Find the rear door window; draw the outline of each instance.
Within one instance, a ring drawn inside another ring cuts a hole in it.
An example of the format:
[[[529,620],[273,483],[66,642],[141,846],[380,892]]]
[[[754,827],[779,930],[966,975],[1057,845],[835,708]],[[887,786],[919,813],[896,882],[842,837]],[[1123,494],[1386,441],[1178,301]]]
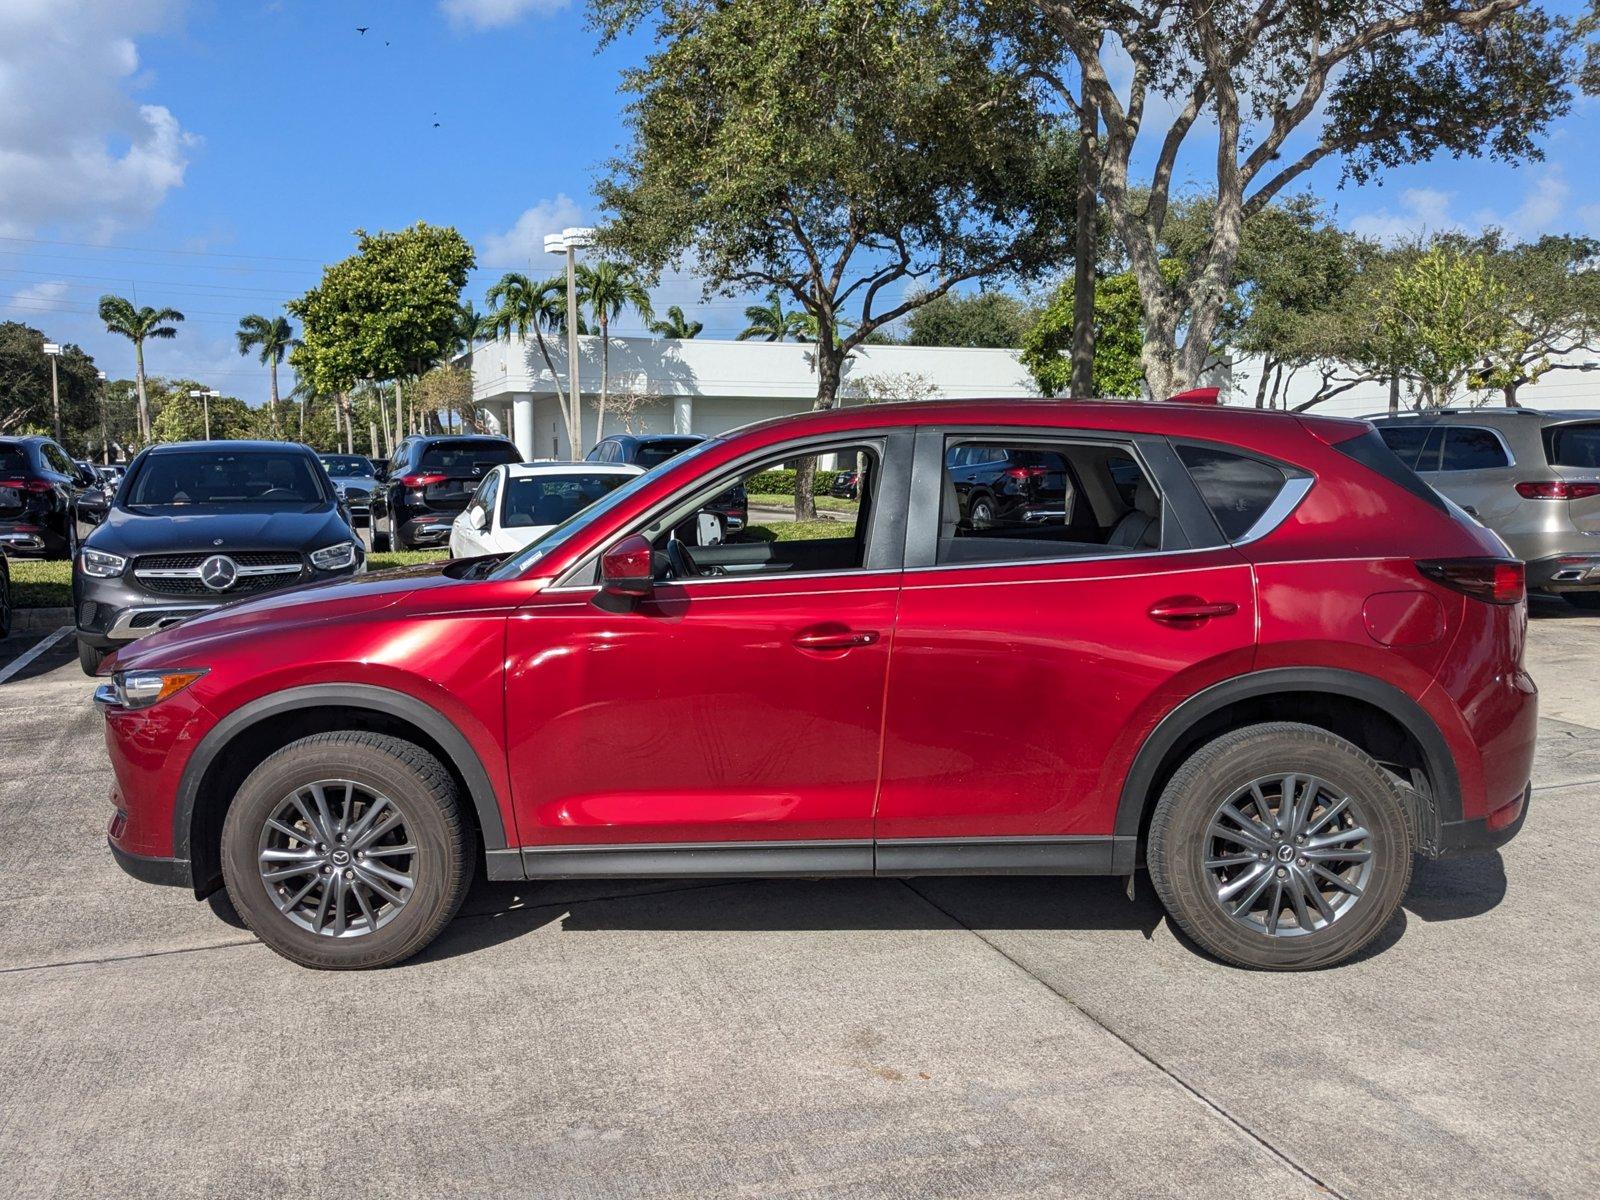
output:
[[[1600,468],[1600,421],[1549,426],[1543,431],[1547,455],[1550,465],[1580,468]]]
[[[1510,466],[1510,458],[1497,435],[1488,429],[1453,425],[1445,430],[1440,471],[1490,470]]]
[[[514,446],[501,441],[484,440],[437,443],[427,446],[423,451],[418,468],[421,473],[441,473],[451,477],[460,478],[482,475],[497,465],[520,462],[520,456]]]
[[[1176,451],[1229,542],[1241,539],[1257,524],[1283,489],[1287,478],[1283,470],[1262,460],[1209,447],[1181,444]]]

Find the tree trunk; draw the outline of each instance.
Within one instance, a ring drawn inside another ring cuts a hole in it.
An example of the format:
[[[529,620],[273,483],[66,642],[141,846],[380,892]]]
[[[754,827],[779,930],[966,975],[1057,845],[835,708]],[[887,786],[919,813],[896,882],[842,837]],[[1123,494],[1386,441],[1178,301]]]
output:
[[[395,446],[405,437],[405,421],[402,383],[397,377],[394,381],[395,393]]]
[[[382,461],[383,455],[380,449],[379,434],[376,421],[369,417],[369,434],[372,456],[375,461]]]
[[[597,411],[596,444],[604,437],[603,428],[608,397],[609,349],[609,321],[602,312],[600,323],[600,330],[602,354],[602,378]]]
[[[1093,398],[1095,261],[1096,255],[1096,177],[1095,162],[1098,149],[1098,109],[1086,95],[1080,99],[1081,120],[1078,165],[1074,274],[1074,317],[1070,393],[1079,398]]]
[[[275,437],[281,438],[282,434],[279,417],[279,403],[278,366],[276,358],[269,359],[271,425]]]
[[[1258,383],[1255,396],[1255,408],[1260,409],[1267,407],[1266,403],[1268,387],[1268,382],[1272,372],[1272,360],[1270,355],[1263,355],[1261,361],[1261,373]]]
[[[146,380],[142,346],[142,341],[135,341],[136,359],[136,377],[138,408],[138,419],[140,435],[142,445],[148,445],[151,440],[151,423],[146,390]]]
[[[310,398],[308,389],[304,386],[302,380],[301,395],[298,414],[298,439],[301,443],[305,442],[307,419],[307,410]]]
[[[816,367],[818,375],[818,385],[814,409],[823,410],[835,407],[842,371],[843,353],[835,344],[832,321],[819,321],[819,336],[816,346]],[[796,520],[812,520],[816,519],[815,496],[815,482],[816,460],[814,456],[800,460],[796,471],[794,512]]]
[[[1390,416],[1398,416],[1400,408],[1400,377],[1397,369],[1391,368],[1389,380],[1389,400],[1388,411]]]
[[[1504,403],[1507,408],[1521,408],[1520,402],[1517,397],[1520,381],[1513,381],[1504,385],[1503,390]]]

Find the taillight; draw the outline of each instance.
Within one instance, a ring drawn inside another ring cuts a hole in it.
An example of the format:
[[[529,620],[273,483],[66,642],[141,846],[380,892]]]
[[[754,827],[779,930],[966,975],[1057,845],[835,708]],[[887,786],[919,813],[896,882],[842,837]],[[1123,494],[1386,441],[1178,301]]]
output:
[[[1456,591],[1489,603],[1508,605],[1522,601],[1526,597],[1525,567],[1522,561],[1488,558],[1459,559],[1418,561],[1416,565],[1422,575]]]
[[[44,493],[53,491],[53,485],[47,481],[35,479],[18,480],[0,481],[0,487],[9,488],[27,492]]]
[[[1572,482],[1564,480],[1547,480],[1543,481],[1527,481],[1516,484],[1517,493],[1526,499],[1551,500],[1572,500],[1589,498],[1600,495],[1600,482]]]
[[[427,473],[425,474],[409,474],[401,477],[400,482],[404,487],[420,489],[431,485],[445,482],[449,476],[437,473]]]
[[[1038,466],[1030,466],[1028,467],[1014,467],[1006,470],[1002,473],[1010,478],[1025,482],[1029,480],[1039,478],[1047,473],[1046,468]]]

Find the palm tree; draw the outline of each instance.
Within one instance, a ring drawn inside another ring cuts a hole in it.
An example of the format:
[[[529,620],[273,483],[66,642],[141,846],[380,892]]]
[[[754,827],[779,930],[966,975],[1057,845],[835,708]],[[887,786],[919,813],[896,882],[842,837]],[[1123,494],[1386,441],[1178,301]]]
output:
[[[563,280],[554,277],[535,284],[526,274],[512,272],[505,275],[486,292],[486,303],[492,310],[481,318],[480,326],[485,337],[509,337],[514,333],[523,338],[532,330],[546,366],[552,375],[559,405],[574,454],[578,452],[580,436],[574,427],[574,417],[543,334],[545,330],[555,331],[565,328],[565,285]]]
[[[602,261],[592,266],[581,264],[577,270],[577,291],[580,305],[586,305],[598,325],[602,357],[602,379],[597,411],[596,442],[602,439],[609,380],[609,324],[627,309],[632,308],[647,325],[653,320],[653,313],[648,291],[629,267],[610,261]]]
[[[783,308],[782,297],[778,289],[774,288],[769,293],[766,305],[752,305],[746,308],[745,315],[749,325],[737,335],[737,340],[762,340],[770,342],[781,342],[791,335],[801,341],[807,317],[805,313],[797,311],[787,311]]]
[[[175,324],[184,321],[184,314],[172,308],[155,309],[148,306],[136,309],[131,301],[119,296],[107,294],[99,300],[99,315],[108,331],[126,337],[133,342],[136,354],[136,375],[140,436],[142,444],[148,444],[151,438],[151,422],[146,390],[143,344],[149,338],[170,339],[176,336]]]
[[[278,423],[279,402],[278,367],[291,350],[301,345],[287,319],[281,316],[269,317],[252,313],[240,319],[236,337],[239,355],[248,355],[251,350],[259,348],[258,360],[269,367],[271,416],[275,433],[281,436]],[[305,435],[305,408],[301,404],[299,437],[303,440]]]
[[[650,331],[663,338],[680,339],[694,339],[703,329],[703,322],[688,320],[680,306],[672,305],[667,308],[667,315],[665,319],[655,321],[650,324]]]

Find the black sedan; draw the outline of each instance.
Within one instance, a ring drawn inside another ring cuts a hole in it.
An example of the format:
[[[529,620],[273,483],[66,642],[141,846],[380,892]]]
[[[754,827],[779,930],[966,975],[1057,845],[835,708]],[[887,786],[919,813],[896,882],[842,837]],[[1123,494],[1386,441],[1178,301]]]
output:
[[[213,442],[164,445],[146,449],[134,459],[102,525],[85,540],[74,561],[73,586],[80,664],[92,675],[115,647],[231,601],[312,581],[350,575],[365,567],[364,549],[341,509],[335,490],[313,452],[304,447],[272,442]]]

